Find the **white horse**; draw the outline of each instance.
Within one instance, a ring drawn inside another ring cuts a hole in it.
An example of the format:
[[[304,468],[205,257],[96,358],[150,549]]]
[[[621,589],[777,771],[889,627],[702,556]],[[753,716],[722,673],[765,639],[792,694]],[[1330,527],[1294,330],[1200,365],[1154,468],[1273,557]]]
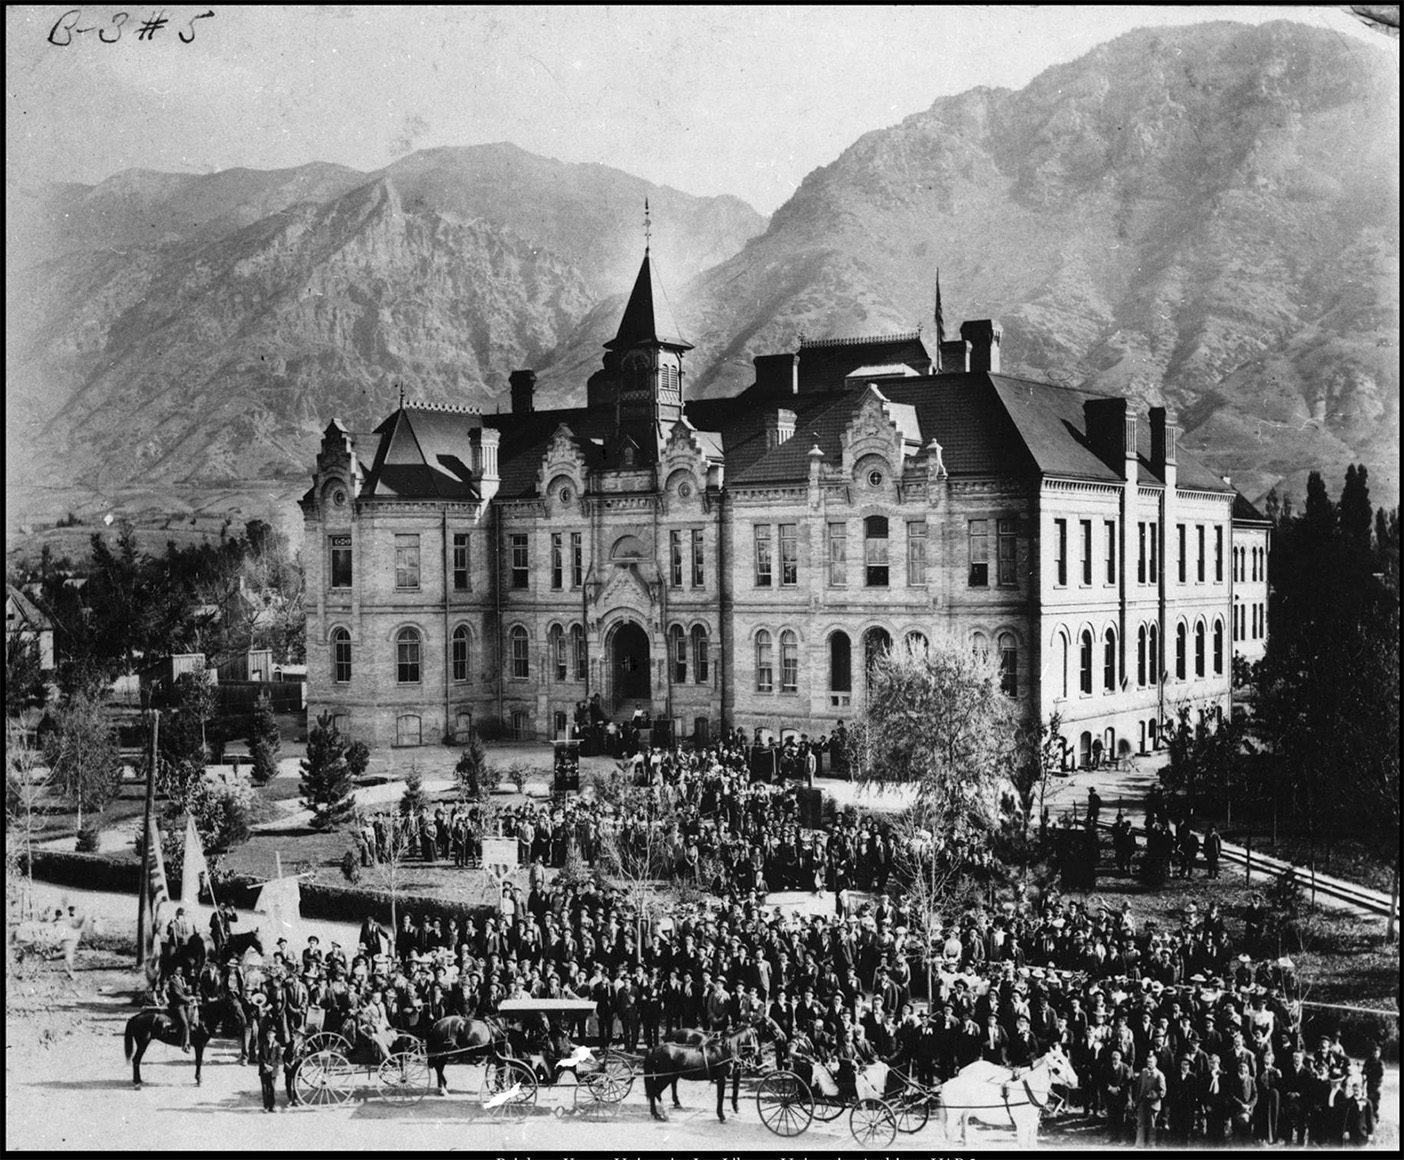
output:
[[[972,1119],[990,1126],[1014,1126],[1018,1148],[1035,1147],[1041,1111],[1047,1106],[1053,1082],[1076,1088],[1078,1080],[1070,1061],[1060,1048],[1055,1047],[1022,1073],[985,1061],[972,1062],[941,1086],[938,1116],[949,1143],[951,1119],[959,1125],[960,1145],[966,1144],[967,1122]]]

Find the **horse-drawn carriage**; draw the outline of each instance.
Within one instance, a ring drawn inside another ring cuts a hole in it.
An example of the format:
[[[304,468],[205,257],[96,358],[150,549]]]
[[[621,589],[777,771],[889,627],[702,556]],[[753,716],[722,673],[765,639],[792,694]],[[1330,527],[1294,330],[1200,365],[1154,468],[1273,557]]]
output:
[[[378,1093],[382,1098],[404,1104],[414,1104],[423,1099],[430,1089],[430,1070],[424,1041],[404,1032],[398,1032],[391,1041],[388,1054],[383,1058],[372,1043],[355,1041],[339,1032],[323,1031],[314,1008],[302,1045],[295,1081],[297,1096],[305,1104],[315,1107],[337,1106],[348,1101],[358,1088],[361,1074],[368,1082],[374,1080]]]
[[[855,1074],[851,1090],[843,1091],[829,1066],[817,1059],[797,1061],[794,1069],[772,1072],[761,1079],[756,1091],[757,1110],[762,1121],[769,1130],[782,1137],[795,1137],[805,1132],[813,1121],[828,1122],[848,1111],[850,1132],[859,1146],[879,1151],[890,1145],[898,1129],[896,1110],[886,1099],[890,1070],[886,1062],[871,1063]]]

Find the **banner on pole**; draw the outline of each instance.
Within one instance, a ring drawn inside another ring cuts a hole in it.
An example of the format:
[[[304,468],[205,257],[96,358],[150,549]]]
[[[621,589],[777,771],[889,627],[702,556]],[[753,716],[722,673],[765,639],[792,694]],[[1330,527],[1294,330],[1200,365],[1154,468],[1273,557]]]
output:
[[[300,883],[297,877],[274,879],[264,884],[255,903],[254,912],[268,915],[272,928],[271,939],[265,936],[262,940],[266,949],[270,952],[279,937],[288,938],[291,942],[300,924]]]
[[[201,876],[209,880],[209,871],[200,840],[192,817],[188,815],[186,829],[181,892],[180,899],[183,904],[190,906],[198,905]]]
[[[164,917],[163,908],[167,908],[170,900],[168,890],[160,841],[159,828],[154,818],[148,818],[144,860],[147,870],[145,888],[147,892],[149,925],[147,931],[138,933],[145,939],[146,960],[145,971],[149,983],[154,986],[160,974],[160,934]]]
[[[516,838],[486,838],[482,838],[482,866],[500,883],[506,880],[519,865],[518,858],[518,843]]]

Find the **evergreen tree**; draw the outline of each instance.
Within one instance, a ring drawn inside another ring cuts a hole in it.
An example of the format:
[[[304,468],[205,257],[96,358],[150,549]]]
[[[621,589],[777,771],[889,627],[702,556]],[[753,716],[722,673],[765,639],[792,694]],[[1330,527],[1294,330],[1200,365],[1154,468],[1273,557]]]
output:
[[[485,745],[475,730],[470,730],[463,752],[455,768],[455,775],[460,797],[465,802],[481,800],[483,796],[483,786],[487,770],[487,757]]]
[[[42,705],[46,696],[46,689],[43,681],[37,640],[14,630],[6,638],[5,700],[7,716],[16,716],[33,700]]]
[[[1337,515],[1335,506],[1330,499],[1320,472],[1312,471],[1308,478],[1306,504],[1303,516],[1304,531],[1311,540],[1319,544],[1328,541],[1337,529]]]
[[[1348,465],[1339,504],[1339,525],[1348,547],[1360,556],[1368,556],[1370,548],[1372,509],[1369,497],[1367,466],[1363,465]]]
[[[416,766],[412,765],[406,777],[405,786],[400,803],[400,814],[406,817],[416,817],[423,813],[428,804],[428,799],[423,789],[422,777]]]
[[[303,805],[313,813],[312,826],[317,829],[326,829],[350,818],[354,812],[353,781],[346,755],[346,746],[330,714],[322,714],[308,736],[307,757],[301,761],[302,775],[300,788]]]
[[[1282,502],[1275,484],[1267,493],[1264,499],[1264,511],[1267,519],[1275,526],[1279,525],[1282,515]]]
[[[276,774],[280,743],[279,732],[270,697],[262,696],[256,701],[248,742],[252,766],[252,780],[259,785],[265,784]]]
[[[354,778],[359,778],[365,773],[368,767],[370,758],[370,749],[366,742],[358,739],[350,743],[347,748],[347,760]]]

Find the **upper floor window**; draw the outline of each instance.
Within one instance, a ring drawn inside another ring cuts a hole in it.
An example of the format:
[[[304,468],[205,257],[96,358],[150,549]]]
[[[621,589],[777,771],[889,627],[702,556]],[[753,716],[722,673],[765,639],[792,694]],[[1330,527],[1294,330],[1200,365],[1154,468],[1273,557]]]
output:
[[[1144,687],[1147,682],[1147,627],[1143,624],[1138,628],[1137,639],[1137,683],[1139,687]]]
[[[352,646],[350,634],[344,627],[332,630],[331,638],[333,657],[333,680],[337,683],[349,683],[352,678]]]
[[[560,590],[564,587],[565,560],[564,533],[551,533],[550,550],[550,585],[553,590]]]
[[[1178,524],[1176,528],[1177,532],[1178,552],[1178,581],[1182,584],[1187,583],[1187,530],[1185,524]]]
[[[350,588],[352,584],[352,552],[351,537],[347,535],[330,537],[330,587],[334,589]]]
[[[529,651],[529,641],[527,631],[522,625],[516,625],[510,630],[509,637],[511,661],[511,674],[513,678],[520,679],[530,678]]]
[[[1118,658],[1117,637],[1116,630],[1109,628],[1106,634],[1104,644],[1104,690],[1109,693],[1114,692],[1117,687]]]
[[[1147,655],[1148,677],[1149,684],[1158,685],[1161,667],[1158,631],[1158,624],[1152,623],[1148,626],[1147,641]]]
[[[1137,574],[1137,582],[1144,584],[1146,580],[1147,550],[1147,526],[1145,522],[1138,522],[1137,528],[1139,544]]]
[[[754,530],[755,552],[755,586],[760,587],[772,587],[773,567],[771,528],[767,525],[755,525]]]
[[[1017,557],[1016,521],[1012,519],[1001,519],[996,522],[997,538],[997,582],[999,586],[1014,586],[1017,581],[1016,571]]]
[[[568,666],[567,643],[563,627],[554,624],[548,632],[548,649],[554,671],[555,680],[562,681],[567,680]]]
[[[1055,569],[1055,585],[1060,586],[1067,586],[1067,521],[1063,519],[1056,519],[1054,529]]]
[[[988,521],[983,519],[969,521],[969,587],[989,586],[989,542]]]
[[[456,682],[464,682],[468,680],[469,674],[469,633],[467,627],[460,625],[454,629],[451,640],[451,653],[452,679]]]
[[[669,632],[669,646],[673,661],[673,673],[672,678],[675,683],[685,683],[687,679],[688,661],[688,641],[683,629],[680,625],[673,625]]]
[[[421,682],[421,638],[417,629],[407,627],[399,631],[396,639],[397,651],[397,682],[402,684],[417,683]]]
[[[1148,526],[1149,536],[1149,551],[1148,578],[1150,583],[1156,584],[1160,583],[1160,575],[1158,557],[1158,526],[1156,522],[1150,522]]]
[[[420,537],[416,535],[397,534],[394,538],[395,551],[396,589],[418,589],[420,585]]]
[[[471,585],[470,574],[470,539],[468,533],[454,533],[452,543],[452,559],[453,583],[455,590],[462,591],[470,590]]]
[[[798,646],[796,633],[790,630],[784,630],[780,636],[781,674],[781,692],[796,692],[798,684]]]
[[[574,670],[574,679],[578,681],[586,680],[588,659],[585,636],[581,625],[577,624],[571,627],[570,633]]]
[[[1081,582],[1083,586],[1090,586],[1093,581],[1093,556],[1092,523],[1089,519],[1080,521],[1082,573]]]
[[[694,588],[704,587],[705,581],[705,553],[703,533],[703,529],[692,529],[690,534],[691,540],[691,568],[692,576],[691,583]]]
[[[1091,694],[1093,690],[1094,639],[1091,630],[1083,630],[1080,641],[1080,691],[1085,694]]]
[[[756,634],[755,645],[756,689],[760,692],[773,692],[773,650],[772,639],[768,631],[762,630]]]
[[[851,640],[845,632],[837,631],[830,638],[830,663],[829,686],[831,693],[850,693],[852,689],[851,666]]]
[[[1214,530],[1215,534],[1214,538],[1215,582],[1223,582],[1223,530],[1222,526],[1216,526]]]
[[[511,588],[516,589],[524,589],[529,587],[529,538],[527,534],[515,533],[510,536],[511,568]]]
[[[1117,565],[1117,527],[1115,521],[1104,521],[1106,573],[1106,584],[1111,585],[1116,583]]]
[[[827,524],[829,573],[828,583],[833,586],[842,586],[846,584],[846,523],[834,522]]]
[[[998,639],[1001,689],[1006,695],[1013,696],[1017,695],[1017,673],[1018,657],[1016,640],[1011,633],[1001,633]]]
[[[571,565],[571,581],[572,587],[578,589],[583,585],[583,537],[581,532],[571,532],[570,537]]]
[[[909,586],[924,586],[927,582],[926,574],[927,552],[927,524],[923,521],[909,521],[907,525],[907,581]]]
[[[865,546],[865,561],[866,587],[887,587],[889,582],[888,519],[882,516],[870,516],[864,520]]]
[[[1202,583],[1206,580],[1206,529],[1204,525],[1196,525],[1197,552],[1196,563],[1196,572],[1197,582]]]
[[[1176,628],[1176,679],[1182,681],[1187,678],[1187,660],[1188,638],[1186,626],[1181,622]]]
[[[1216,676],[1222,676],[1224,669],[1224,627],[1221,620],[1216,619],[1214,623],[1213,636],[1213,671]]]
[[[781,574],[780,581],[782,586],[795,586],[798,580],[797,524],[781,524],[779,528]]]
[[[697,684],[705,684],[709,682],[709,644],[707,630],[702,625],[695,625],[691,632],[693,648],[693,660],[695,679]]]
[[[683,583],[683,562],[682,531],[672,529],[669,533],[669,577],[670,585],[674,587],[681,587]]]
[[[1196,677],[1203,678],[1206,674],[1206,631],[1203,621],[1196,623],[1195,632],[1195,669]]]

